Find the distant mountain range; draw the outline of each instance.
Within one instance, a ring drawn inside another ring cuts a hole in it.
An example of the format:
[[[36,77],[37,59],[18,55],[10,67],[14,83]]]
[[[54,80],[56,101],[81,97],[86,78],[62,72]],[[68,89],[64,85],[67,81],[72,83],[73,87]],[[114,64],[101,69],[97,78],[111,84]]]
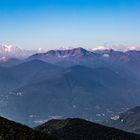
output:
[[[34,53],[38,53],[41,51],[39,50],[28,50],[20,49],[19,47],[12,45],[0,45],[0,61],[8,61],[8,59],[13,58],[23,59],[28,57],[34,54]]]
[[[93,52],[82,48],[74,48],[76,49],[60,50],[52,50],[45,53],[37,53],[23,60],[11,59],[5,62],[0,62],[0,114],[8,118],[12,118],[12,119],[31,126],[35,126],[44,121],[54,118],[59,118],[78,117],[89,120],[100,122],[111,117],[119,112],[139,105],[140,101],[140,93],[139,95],[140,87],[140,51],[136,51],[136,50],[124,52],[106,49],[107,50],[97,50]]]
[[[74,57],[88,56],[92,56],[96,57],[96,55],[100,57],[111,58],[112,60],[112,56],[115,59],[126,61],[128,61],[132,59],[132,58],[137,60],[140,55],[140,51],[138,50],[130,50],[123,52],[124,51],[119,51],[112,49],[107,48],[99,49],[95,48],[91,50],[92,49],[89,49],[87,50],[79,47],[79,48],[64,49],[50,50],[46,52],[45,52],[46,50],[40,48],[36,50],[28,50],[20,49],[19,47],[11,45],[0,45],[0,61],[8,61],[9,58],[16,58],[21,59],[29,57],[29,59],[40,59],[45,61],[52,60],[50,61],[54,63],[55,61],[58,62],[62,60],[63,59]],[[55,58],[60,58],[57,60],[55,60]]]
[[[109,67],[110,69],[114,68],[117,72],[119,70],[124,71],[130,75],[130,73],[137,78],[137,77],[140,78],[139,69],[140,71],[140,51],[138,50],[131,50],[124,52],[120,51],[116,51],[112,49],[107,49],[91,51],[83,49],[84,48],[73,48],[75,49],[61,50],[52,50],[45,53],[38,53],[31,56],[26,60],[36,60],[36,59],[50,63],[64,67],[68,67],[76,65],[83,65],[85,66],[94,68],[99,67]],[[134,70],[135,68],[135,72]]]
[[[61,50],[51,50],[45,53],[38,53],[33,55],[28,58],[31,59],[39,59],[45,61],[49,61],[50,59],[52,63],[56,63],[61,61],[73,58],[77,58],[82,59],[82,57],[91,57],[91,58],[96,60],[97,58],[104,59],[108,59],[106,60],[107,62],[109,58],[110,61],[114,61],[114,60],[119,62],[120,61],[128,62],[129,61],[140,60],[140,51],[136,50],[132,50],[124,52],[118,51],[116,51],[112,49],[99,50],[93,51],[86,50],[82,48],[73,48],[75,49]]]
[[[105,139],[110,140],[114,139],[119,140],[125,140],[129,139],[138,140],[140,139],[140,135],[138,135],[131,133],[125,132],[117,129],[111,128],[90,122],[85,120],[80,119],[76,119],[56,120],[50,120],[50,121],[39,126],[34,129],[28,127],[12,121],[6,119],[2,117],[0,117],[0,139],[3,140],[79,140],[83,139],[88,140],[96,140]]]

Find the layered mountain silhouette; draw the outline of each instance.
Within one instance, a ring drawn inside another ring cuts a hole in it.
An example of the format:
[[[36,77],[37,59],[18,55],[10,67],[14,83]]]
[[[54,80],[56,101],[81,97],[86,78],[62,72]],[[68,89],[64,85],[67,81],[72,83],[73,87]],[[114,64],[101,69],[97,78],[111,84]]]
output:
[[[107,49],[98,51],[92,51],[86,50],[82,48],[73,48],[75,49],[59,50],[52,50],[45,53],[38,53],[33,55],[28,58],[28,60],[32,60],[37,59],[47,62],[59,65],[59,66],[68,67],[75,65],[81,65],[93,67],[101,67],[106,66],[104,67],[114,68],[118,70],[125,71],[129,75],[130,73],[136,77],[134,78],[139,78],[140,80],[140,75],[138,71],[140,70],[140,51],[138,50],[131,50],[124,52],[111,49]],[[135,73],[134,71],[135,68]]]
[[[91,140],[95,139],[93,140],[105,139],[110,140],[114,139],[119,140],[124,140],[131,139],[138,140],[140,139],[140,135],[138,135],[122,131],[117,129],[111,128],[97,124],[84,120],[80,119],[76,119],[56,120],[51,120],[39,126],[34,129],[24,125],[22,125],[13,121],[11,121],[2,117],[0,117],[0,139],[3,140],[80,140],[82,139]]]
[[[140,59],[140,51],[135,50],[123,52],[119,51],[116,51],[112,49],[109,49],[97,51],[92,51],[86,50],[82,48],[73,48],[75,49],[59,50],[51,50],[45,53],[38,53],[33,55],[28,58],[29,60],[38,59],[45,61],[50,61],[50,63],[58,63],[68,61],[73,58],[73,60],[70,60],[76,63],[81,62],[85,61],[82,59],[84,58],[93,62],[94,61],[100,60],[108,62],[112,62],[115,61],[120,62],[124,62],[139,61]]]
[[[53,58],[57,57],[61,58],[62,57],[63,58],[70,57],[74,56],[72,57],[84,56],[88,56],[93,54],[93,52],[88,51],[82,48],[73,48],[75,49],[61,50],[51,50],[45,53],[39,53],[41,54],[38,53],[33,55],[28,58],[30,59],[34,59],[39,58],[37,59],[42,59],[46,57],[47,60],[47,57],[53,57]]]
[[[49,73],[49,67],[46,71],[44,67],[42,73],[40,70],[40,65],[36,70],[30,70],[30,67],[24,67],[15,67],[19,70],[16,73],[17,78],[19,77],[21,84],[25,84],[22,87],[11,90],[8,96],[6,108],[10,114],[16,114],[16,117],[19,116],[25,117],[24,121],[29,119],[49,119],[49,116],[74,117],[72,116],[95,120],[101,120],[119,111],[124,107],[129,107],[133,105],[137,105],[139,102],[139,85],[129,79],[128,79],[121,74],[115,72],[107,68],[102,67],[93,69],[83,66],[74,66],[63,70],[59,73],[56,74],[56,72],[52,70]],[[30,115],[39,116],[39,118],[29,118]],[[40,72],[37,72],[38,68]]]
[[[38,60],[32,60],[34,61],[30,61],[24,62],[18,65],[11,67],[1,67],[0,70],[0,74],[2,82],[0,82],[1,90],[4,88],[4,90],[6,90],[8,89],[4,86],[2,85],[6,84],[10,89],[12,85],[13,89],[14,88],[24,84],[29,84],[27,83],[31,80],[33,83],[34,79],[36,79],[41,80],[46,77],[49,76],[54,73],[59,73],[61,70],[61,68],[57,66],[51,64]]]
[[[134,106],[138,106],[140,97],[139,90],[140,92],[140,83],[139,85],[140,76],[139,72],[140,68],[139,51],[133,51],[123,52],[111,50],[106,50],[93,52],[86,50],[82,48],[74,48],[76,49],[64,50],[51,50],[46,53],[42,53],[36,54],[32,56],[27,59],[23,60],[18,64],[11,65],[10,67],[4,67],[4,65],[0,67],[0,75],[1,79],[0,84],[0,113],[4,116],[23,123],[27,124],[31,126],[36,126],[40,122],[53,118],[58,118],[79,117],[85,119],[97,121],[102,121],[121,111],[125,108],[130,108]]]
[[[85,64],[86,66],[87,60],[90,60],[89,63],[93,63],[93,57],[97,59],[98,54],[93,54],[95,53],[86,50],[82,48],[74,48],[76,49],[60,50],[51,50],[45,53],[38,53],[33,55],[28,58],[28,60],[32,60],[37,59],[47,62],[55,64],[60,66],[67,67],[79,64]]]
[[[114,116],[109,120],[105,121],[105,124],[109,126],[121,129],[127,131],[140,134],[140,122],[139,124],[140,120],[140,106],[136,106],[138,107],[135,107],[124,112]]]

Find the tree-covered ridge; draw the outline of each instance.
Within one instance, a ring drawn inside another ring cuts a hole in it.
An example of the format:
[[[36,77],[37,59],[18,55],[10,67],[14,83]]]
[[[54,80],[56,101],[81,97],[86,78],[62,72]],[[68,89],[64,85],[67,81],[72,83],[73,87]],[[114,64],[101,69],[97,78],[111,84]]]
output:
[[[60,140],[140,140],[140,135],[137,135],[119,130],[114,128],[108,127],[101,125],[88,121],[81,119],[79,119],[75,118],[75,119],[57,120],[51,120],[37,127],[36,129],[40,131],[50,135],[54,135]]]
[[[54,140],[56,139],[52,137],[48,137],[47,134],[42,133],[32,129],[24,125],[22,125],[13,121],[8,120],[2,117],[0,117],[0,140]]]

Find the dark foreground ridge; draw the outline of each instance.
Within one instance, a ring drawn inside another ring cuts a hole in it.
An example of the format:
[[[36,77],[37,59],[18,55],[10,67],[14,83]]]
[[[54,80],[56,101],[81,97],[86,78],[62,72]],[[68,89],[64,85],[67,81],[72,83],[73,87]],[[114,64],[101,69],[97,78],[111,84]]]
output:
[[[45,134],[32,129],[28,127],[12,121],[6,119],[2,117],[0,117],[0,140],[57,140],[52,136],[50,137]]]
[[[51,135],[55,136],[60,140],[140,140],[140,135],[136,135],[131,133],[129,133],[116,129],[104,126],[84,120],[75,118],[77,119],[56,120],[51,120],[35,128],[38,130],[49,135]]]
[[[34,129],[28,127],[12,121],[6,119],[2,117],[0,117],[0,140],[140,140],[140,135],[138,135],[126,132],[116,129],[104,126],[90,122],[85,120],[80,119],[76,119],[56,120],[51,120],[46,123],[39,126]]]

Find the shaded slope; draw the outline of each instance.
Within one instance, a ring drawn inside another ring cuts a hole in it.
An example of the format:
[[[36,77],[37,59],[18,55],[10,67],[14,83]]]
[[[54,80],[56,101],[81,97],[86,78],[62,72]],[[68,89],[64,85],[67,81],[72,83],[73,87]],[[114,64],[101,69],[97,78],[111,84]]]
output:
[[[55,135],[58,139],[63,140],[94,140],[114,140],[112,139],[119,140],[126,140],[131,139],[136,140],[140,139],[140,135],[136,135],[119,130],[112,128],[107,127],[97,124],[87,121],[80,119],[68,119],[64,120],[51,120],[46,123],[41,125],[42,126],[37,127],[36,129],[47,134],[51,135]]]
[[[46,79],[52,76],[53,75],[57,74],[63,70],[59,67],[39,60],[34,60],[32,61],[25,62],[15,66],[7,68],[5,67],[0,67],[0,75],[1,79],[0,84],[0,94],[4,94],[5,93],[11,89],[12,89],[25,85],[29,84],[31,82],[36,81],[36,82],[41,80]]]
[[[34,130],[28,127],[12,121],[8,120],[4,118],[0,117],[0,139],[3,140],[54,140],[56,139],[52,136],[53,137],[48,137],[47,135],[40,132]]]
[[[8,108],[8,112],[11,112],[11,114],[16,114],[17,117],[22,118],[27,121],[26,123],[30,122],[29,120],[35,121],[40,119],[43,120],[49,119],[53,116],[68,117],[80,117],[93,120],[101,120],[121,110],[121,108],[130,106],[131,105],[137,104],[139,99],[139,95],[136,91],[138,91],[138,86],[134,83],[125,78],[121,75],[107,68],[102,68],[92,69],[87,67],[81,66],[75,66],[65,70],[63,73],[37,83],[32,83],[12,91],[12,93],[9,97],[7,106]],[[33,118],[29,118],[30,115],[38,117]],[[133,94],[135,87],[135,94]]]
[[[140,106],[137,106],[137,107],[130,109],[124,112],[113,117],[112,118],[112,119],[105,122],[104,124],[108,125],[109,126],[121,129],[127,131],[136,133],[140,134]]]
[[[61,68],[55,65],[51,64],[38,60],[31,60],[33,61],[28,61],[13,67],[10,69],[17,79],[18,80],[23,84],[23,83],[26,84],[30,81],[30,82],[36,80],[42,80],[46,78],[46,80],[49,76],[50,77],[54,74],[59,73],[61,70]]]

